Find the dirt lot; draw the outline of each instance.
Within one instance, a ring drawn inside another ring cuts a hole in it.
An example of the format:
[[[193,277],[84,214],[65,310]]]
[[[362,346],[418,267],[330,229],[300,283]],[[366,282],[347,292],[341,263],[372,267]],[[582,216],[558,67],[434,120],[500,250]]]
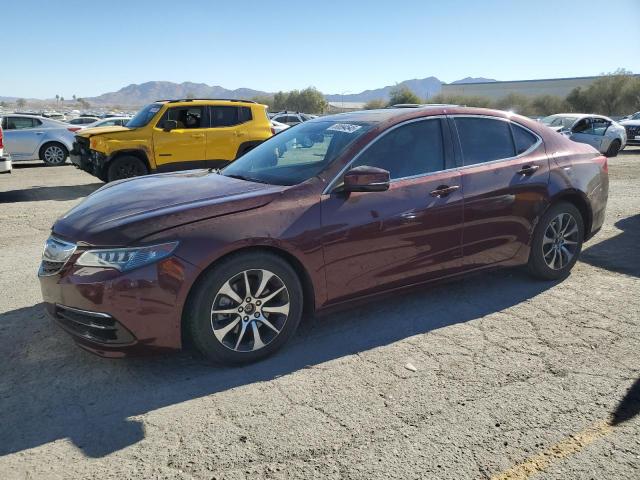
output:
[[[252,366],[228,369],[207,367],[185,354],[143,359],[105,360],[83,352],[43,315],[36,273],[43,244],[53,220],[99,186],[94,178],[69,166],[43,169],[38,163],[17,165],[12,175],[0,176],[0,245],[3,249],[0,291],[0,478],[185,478],[302,478],[406,479],[417,478],[570,478],[619,479],[640,477],[640,154],[640,149],[629,149],[610,162],[611,194],[604,231],[586,245],[582,258],[569,278],[560,284],[535,282],[520,270],[496,272],[386,300],[325,318],[306,321],[292,345],[273,358]]]

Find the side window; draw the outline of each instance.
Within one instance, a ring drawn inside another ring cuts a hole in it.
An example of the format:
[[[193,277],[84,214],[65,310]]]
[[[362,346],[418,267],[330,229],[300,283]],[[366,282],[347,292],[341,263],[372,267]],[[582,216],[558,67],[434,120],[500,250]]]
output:
[[[250,121],[253,119],[251,109],[250,107],[240,107],[239,112],[239,123],[242,123]]]
[[[592,134],[600,136],[604,136],[606,132],[606,131],[610,125],[610,122],[605,119],[601,118],[596,118],[593,120],[592,127]]]
[[[157,128],[164,128],[164,122],[168,120],[176,120],[178,129],[192,129],[203,128],[202,122],[203,120],[203,107],[175,107],[173,108],[169,108],[158,122]]]
[[[237,125],[239,123],[238,118],[238,108],[230,106],[216,106],[210,107],[211,123],[211,127],[221,127]]]
[[[591,119],[587,118],[584,118],[575,123],[575,124],[572,128],[572,132],[575,133],[579,133],[590,134],[591,132]]]
[[[509,122],[505,121],[479,117],[456,117],[455,122],[460,140],[465,165],[472,165],[511,157],[515,156],[515,152],[513,140],[510,129]]]
[[[439,171],[444,169],[444,153],[441,120],[437,119],[432,119],[409,123],[399,127],[384,135],[367,149],[351,166],[353,168],[364,165],[382,168],[389,171],[391,180]]]
[[[32,118],[24,117],[8,117],[7,126],[7,130],[17,130],[24,129],[33,128],[34,123]]]
[[[530,132],[521,127],[513,123],[511,124],[515,143],[516,147],[516,154],[519,155],[525,152],[531,148],[537,141],[537,137]]]

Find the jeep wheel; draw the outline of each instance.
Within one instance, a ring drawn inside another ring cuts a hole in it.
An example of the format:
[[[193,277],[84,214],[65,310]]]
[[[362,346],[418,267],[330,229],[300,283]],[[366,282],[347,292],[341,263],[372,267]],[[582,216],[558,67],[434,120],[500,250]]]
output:
[[[140,176],[147,174],[148,170],[145,164],[138,158],[134,156],[123,156],[117,158],[110,163],[107,173],[107,178],[108,182],[128,178]]]

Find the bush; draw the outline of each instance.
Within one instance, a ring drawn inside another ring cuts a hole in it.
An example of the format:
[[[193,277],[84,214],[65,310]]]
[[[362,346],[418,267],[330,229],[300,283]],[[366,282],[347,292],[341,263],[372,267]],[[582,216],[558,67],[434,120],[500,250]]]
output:
[[[301,91],[295,90],[287,92],[280,91],[273,96],[273,109],[276,111],[287,110],[310,113],[323,113],[328,104],[325,99],[322,93],[313,87],[309,87]]]
[[[391,90],[390,95],[390,99],[388,103],[389,106],[400,104],[418,104],[423,103],[421,99],[412,91],[408,87],[404,86],[396,86]]]
[[[366,110],[377,109],[385,108],[387,106],[387,102],[381,99],[375,99],[369,101],[364,105],[364,109]]]

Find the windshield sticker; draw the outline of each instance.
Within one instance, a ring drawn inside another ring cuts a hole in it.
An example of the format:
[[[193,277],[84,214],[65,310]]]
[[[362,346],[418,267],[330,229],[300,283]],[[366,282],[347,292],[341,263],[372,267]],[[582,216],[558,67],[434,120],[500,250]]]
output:
[[[328,130],[326,131],[336,131],[348,133],[352,133],[356,131],[362,127],[361,125],[348,124],[344,123],[337,123],[326,129]]]
[[[154,107],[149,110],[151,114],[152,113],[155,113],[159,111],[161,107]]]

